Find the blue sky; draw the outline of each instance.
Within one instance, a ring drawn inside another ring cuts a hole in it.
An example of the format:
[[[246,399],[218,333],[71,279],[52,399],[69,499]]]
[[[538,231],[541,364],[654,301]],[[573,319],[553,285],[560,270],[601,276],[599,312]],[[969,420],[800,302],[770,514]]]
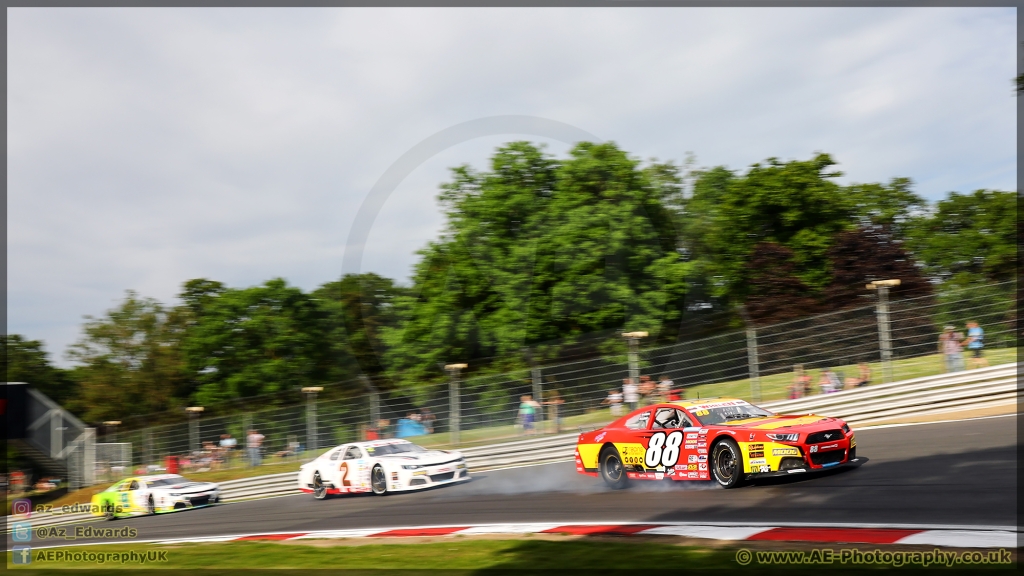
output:
[[[100,315],[131,289],[171,304],[185,279],[206,277],[245,287],[279,276],[307,290],[338,277],[353,216],[372,185],[394,160],[426,137],[460,122],[501,114],[532,115],[567,123],[618,144],[638,158],[681,161],[692,151],[699,165],[741,169],[771,156],[797,160],[825,150],[838,160],[846,182],[886,181],[895,176],[911,177],[917,192],[935,201],[950,191],[1016,188],[1016,105],[1011,80],[1016,74],[1016,10],[1005,9],[928,8],[600,9],[44,9],[8,9],[8,332],[44,340],[55,361],[67,365],[63,351],[78,338],[83,314]],[[448,149],[418,167],[387,200],[367,241],[362,269],[405,280],[420,249],[443,225],[434,197],[449,168],[465,162],[481,168],[494,148],[521,135],[482,137]],[[567,145],[531,137],[559,156]]]

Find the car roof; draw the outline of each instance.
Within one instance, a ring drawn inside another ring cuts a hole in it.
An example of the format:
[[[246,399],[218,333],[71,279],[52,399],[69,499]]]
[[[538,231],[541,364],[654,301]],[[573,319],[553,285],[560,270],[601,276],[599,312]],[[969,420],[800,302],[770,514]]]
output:
[[[338,447],[347,446],[372,447],[399,444],[412,444],[408,441],[403,439],[385,439],[383,440],[376,440],[355,442],[340,446]]]
[[[691,399],[676,401],[671,403],[682,407],[688,410],[701,409],[707,409],[721,407],[750,404],[748,401],[736,398],[722,397],[715,397],[713,398]]]
[[[141,476],[130,478],[146,481],[152,481],[164,479],[169,478],[184,478],[178,474],[160,474],[158,475],[151,475]]]

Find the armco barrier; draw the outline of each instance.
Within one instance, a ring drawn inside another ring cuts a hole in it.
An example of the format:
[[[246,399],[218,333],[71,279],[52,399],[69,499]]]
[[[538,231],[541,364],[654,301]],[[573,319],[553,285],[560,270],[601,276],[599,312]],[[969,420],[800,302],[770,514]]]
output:
[[[766,403],[763,407],[778,413],[813,413],[844,418],[853,425],[863,425],[909,415],[922,415],[1015,404],[1021,391],[1017,382],[1017,362],[986,368],[926,377],[791,400]],[[572,460],[578,432],[551,436],[541,436],[498,444],[462,449],[471,471],[484,471],[519,465]],[[297,493],[297,471],[221,482],[221,499],[227,502]],[[89,514],[33,514],[31,520],[33,527],[90,519]],[[8,515],[8,532],[16,520]]]
[[[778,413],[814,413],[843,418],[853,425],[862,425],[910,415],[923,415],[1012,404],[1016,402],[1019,391],[1017,380],[1017,362],[986,368],[925,377],[792,400],[763,404],[765,408]]]

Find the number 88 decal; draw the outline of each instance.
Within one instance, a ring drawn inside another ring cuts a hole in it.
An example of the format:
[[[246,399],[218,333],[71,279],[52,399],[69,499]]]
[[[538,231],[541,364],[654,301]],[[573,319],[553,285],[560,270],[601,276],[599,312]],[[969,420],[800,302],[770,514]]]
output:
[[[682,443],[683,435],[681,431],[674,431],[666,436],[666,432],[657,432],[650,439],[648,447],[645,456],[645,464],[647,468],[655,468],[660,464],[666,467],[674,466],[677,462],[679,457],[679,448]]]

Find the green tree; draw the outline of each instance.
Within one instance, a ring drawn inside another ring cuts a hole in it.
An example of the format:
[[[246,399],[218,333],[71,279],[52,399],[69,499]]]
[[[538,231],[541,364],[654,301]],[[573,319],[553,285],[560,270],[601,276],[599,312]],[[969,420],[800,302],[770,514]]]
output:
[[[4,336],[4,369],[6,382],[26,382],[60,404],[64,404],[74,400],[78,393],[77,384],[71,377],[68,371],[56,367],[52,365],[41,341],[29,340],[18,334]]]
[[[684,293],[685,264],[680,259],[673,215],[664,205],[665,198],[678,193],[678,177],[669,164],[643,167],[613,144],[582,143],[573,148],[568,159],[559,162],[527,142],[513,142],[499,149],[491,159],[490,171],[478,173],[465,166],[453,170],[453,180],[443,186],[440,199],[448,220],[441,238],[420,251],[422,258],[415,268],[411,293],[395,300],[403,325],[383,332],[389,348],[386,357],[391,374],[409,384],[437,380],[445,362],[496,357],[509,359],[503,369],[524,364],[521,354],[524,347],[534,348],[539,357],[554,358],[563,346],[598,336],[598,342],[618,346],[620,329],[644,329],[657,334],[666,322],[677,320]]]
[[[850,185],[843,188],[843,194],[851,203],[855,212],[861,219],[863,225],[879,226],[884,227],[888,233],[898,239],[902,238],[903,228],[913,217],[923,212],[927,207],[927,201],[912,191],[912,181],[908,178],[892,178],[888,185],[876,183]]]
[[[73,371],[73,376],[80,384],[80,395],[84,418],[91,421],[122,418],[127,416],[165,410],[173,403],[175,389],[179,388],[185,376],[180,347],[181,327],[160,303],[150,298],[143,298],[129,290],[124,301],[99,319],[87,315],[82,338],[69,349],[68,357],[79,364]]]
[[[242,289],[229,289],[199,290],[200,298],[190,298],[188,284],[182,297],[188,307],[196,306],[190,317],[190,325],[183,346],[189,368],[198,383],[193,398],[197,403],[208,404],[245,397],[296,389],[304,386],[325,384],[336,378],[338,364],[331,356],[328,315],[311,296],[279,279],[273,279],[259,286]]]
[[[828,248],[837,233],[855,226],[856,206],[833,179],[841,174],[831,168],[836,164],[828,154],[819,154],[810,160],[783,162],[771,157],[763,164],[754,164],[746,174],[740,176],[722,167],[702,172],[695,183],[693,196],[685,204],[682,220],[686,247],[693,254],[698,272],[710,279],[713,294],[736,304],[744,302],[749,294],[751,269],[747,265],[755,245],[766,241],[791,251],[794,277],[817,293],[829,282]]]
[[[333,350],[332,356],[340,361],[347,358],[354,358],[358,366],[350,366],[351,372],[361,371],[377,381],[385,370],[382,360],[385,348],[381,333],[384,328],[397,326],[399,319],[395,306],[395,299],[408,291],[390,279],[371,273],[358,274],[346,274],[340,280],[324,284],[311,294],[326,311],[330,319],[330,334],[328,338]]]
[[[1017,195],[1012,192],[978,190],[970,194],[950,193],[947,199],[938,202],[931,213],[914,218],[908,225],[906,246],[924,267],[925,273],[935,278],[959,285],[1008,281],[1015,278],[1017,267]]]

